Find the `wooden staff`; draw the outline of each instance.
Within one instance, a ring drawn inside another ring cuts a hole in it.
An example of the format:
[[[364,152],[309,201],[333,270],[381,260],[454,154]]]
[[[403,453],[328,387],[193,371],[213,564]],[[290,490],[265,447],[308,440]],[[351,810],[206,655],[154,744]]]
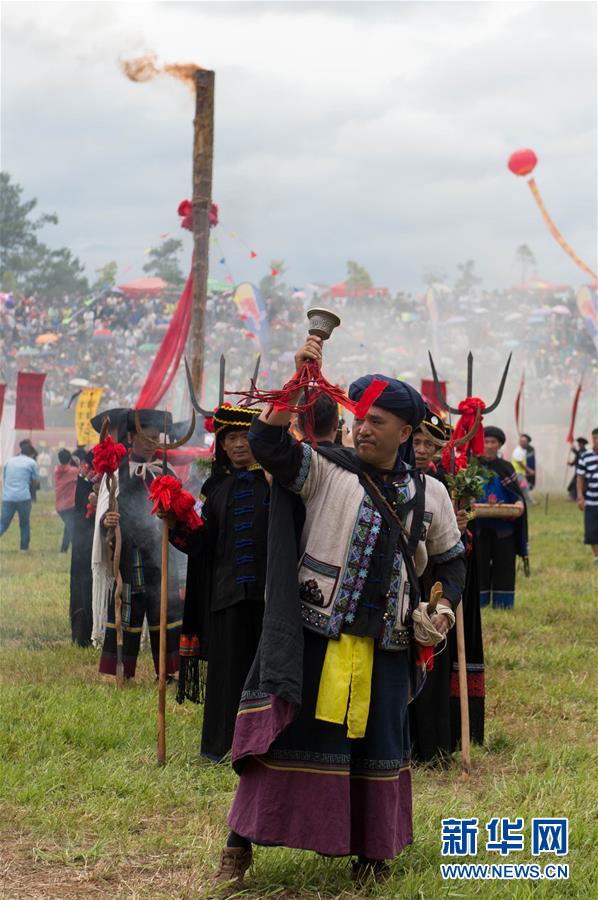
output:
[[[166,718],[167,644],[168,590],[169,555],[169,530],[167,520],[163,520],[162,528],[161,569],[159,637],[158,705],[157,723],[158,727],[157,748],[157,760],[159,767],[166,764]],[[144,434],[139,417],[138,411],[135,411],[135,425],[137,433],[142,436],[147,443],[162,452],[162,474],[167,476],[168,472],[167,454],[169,449],[176,449],[189,441],[195,430],[195,412],[193,412],[190,426],[186,434],[180,441],[168,442],[167,414],[165,414],[164,435],[164,442],[160,443]]]
[[[124,685],[124,638],[122,622],[122,595],[123,583],[120,568],[120,564],[122,548],[122,533],[119,523],[114,529],[110,529],[108,539],[112,547],[112,535],[114,539],[114,546],[112,559],[113,567],[113,574],[115,581],[114,605],[115,615],[116,645],[116,685],[121,689]],[[116,496],[116,480],[111,474],[108,478],[109,490],[109,511],[118,512],[118,502]]]
[[[119,523],[115,528],[108,529],[106,540],[108,545],[109,554],[112,559],[113,576],[115,580],[114,603],[116,642],[116,686],[121,689],[124,685],[124,639],[122,623],[122,595],[123,583],[120,568],[120,564],[122,549],[122,533]],[[109,499],[108,508],[110,512],[118,512],[118,502],[116,494],[116,480],[114,474],[107,474],[107,484],[109,492]],[[100,437],[100,442],[106,438],[110,427],[110,421],[107,416],[103,422]]]
[[[167,635],[168,597],[169,551],[169,532],[168,523],[165,518],[162,523],[161,576],[159,634],[159,665],[158,688],[158,723],[157,760],[159,767],[166,764],[166,701]],[[164,444],[162,454],[162,473],[164,477],[168,471],[167,458],[167,425],[165,413],[164,436]]]
[[[464,780],[469,778],[471,770],[470,730],[466,662],[466,658],[464,628],[463,597],[456,610],[456,633],[457,643],[459,691],[461,726],[461,745],[463,776]]]
[[[157,762],[160,767],[166,764],[166,684],[167,652],[167,626],[168,604],[168,566],[169,532],[167,520],[163,520],[162,525],[161,583],[160,606],[159,656],[158,720]],[[163,459],[166,460],[166,452]]]

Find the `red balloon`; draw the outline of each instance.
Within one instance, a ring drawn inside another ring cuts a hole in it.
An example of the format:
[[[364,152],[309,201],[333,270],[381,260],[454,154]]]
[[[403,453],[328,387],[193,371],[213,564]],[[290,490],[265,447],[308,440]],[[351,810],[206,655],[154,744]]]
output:
[[[508,161],[508,169],[516,175],[522,177],[531,173],[537,164],[538,159],[534,151],[530,149],[522,149],[514,152],[510,157]]]

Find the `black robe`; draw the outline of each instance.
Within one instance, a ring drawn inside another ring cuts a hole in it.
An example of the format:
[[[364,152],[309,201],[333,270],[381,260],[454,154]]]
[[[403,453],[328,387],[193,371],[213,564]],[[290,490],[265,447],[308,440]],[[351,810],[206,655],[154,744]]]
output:
[[[286,427],[277,428],[281,441],[273,441],[263,452],[276,475],[273,485],[268,542],[267,606],[264,618],[261,641],[242,694],[241,711],[255,704],[262,704],[271,711],[263,715],[268,722],[248,739],[240,733],[233,749],[233,764],[237,772],[241,771],[245,757],[265,753],[277,737],[295,717],[302,704],[304,628],[300,612],[299,585],[297,575],[300,540],[305,518],[304,506],[299,497],[282,486],[280,482],[291,484],[296,475],[296,460],[285,449]],[[453,584],[456,591],[449,590],[453,606],[457,605],[463,587],[464,567],[460,557],[438,565],[433,575],[447,585]],[[335,446],[331,447],[319,445],[315,450],[341,467],[361,476],[364,469],[353,450]],[[419,534],[411,534],[415,544],[410,550],[399,532],[412,590],[412,602],[415,607],[419,599],[419,586],[412,560],[412,556]],[[376,492],[372,492],[368,481],[362,481],[364,486],[389,529],[395,524]],[[415,696],[421,685],[421,669],[416,664],[416,652],[410,652],[411,692]],[[263,427],[259,422],[253,424],[249,434]]]
[[[454,628],[449,633],[446,646],[435,654],[433,670],[428,672],[424,686],[409,708],[413,758],[425,762],[448,760],[460,741],[460,710],[456,632]],[[462,599],[467,669],[468,696],[471,740],[475,743],[483,744],[484,734],[484,661],[477,567],[474,542],[471,534],[467,531],[462,539],[466,550],[466,579]],[[428,598],[434,578],[426,570],[421,580],[422,595]],[[428,477],[435,477],[448,489],[444,470],[439,466],[436,471],[428,473]]]
[[[91,636],[93,617],[92,612],[92,580],[91,563],[94,527],[94,516],[87,517],[88,498],[97,479],[93,466],[93,457],[91,451],[82,463],[76,483],[75,502],[73,513],[72,546],[70,577],[70,617],[72,641],[81,646],[90,646]]]
[[[204,526],[191,534],[179,525],[171,534],[172,543],[189,555],[189,561],[182,638],[195,636],[199,639],[198,658],[208,662],[201,744],[201,754],[218,762],[230,751],[241,693],[259,643],[263,619],[270,492],[263,470],[258,466],[211,477],[202,487]],[[196,663],[184,661],[181,669],[177,699],[181,702],[186,698],[196,701],[200,699],[198,684],[199,673]]]

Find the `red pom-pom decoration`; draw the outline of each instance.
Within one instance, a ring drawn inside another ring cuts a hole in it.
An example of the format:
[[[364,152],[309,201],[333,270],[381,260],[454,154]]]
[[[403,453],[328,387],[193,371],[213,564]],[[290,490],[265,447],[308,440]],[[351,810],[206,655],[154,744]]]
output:
[[[197,514],[195,507],[196,501],[192,494],[182,488],[181,483],[173,476],[166,475],[157,477],[152,482],[149,493],[150,498],[154,503],[151,514],[155,514],[160,509],[166,512],[172,511],[179,522],[191,530],[195,530],[203,525],[203,521]]]
[[[510,157],[508,161],[508,166],[509,170],[519,177],[523,177],[531,173],[537,164],[538,159],[534,151],[528,148],[515,151]]]
[[[191,231],[193,230],[192,204],[189,200],[182,200],[178,208],[178,213],[182,220],[181,223],[181,227]],[[218,216],[218,207],[216,203],[211,203],[209,215],[209,223],[210,227],[214,227],[218,225],[219,221]]]
[[[97,445],[92,449],[94,469],[100,475],[107,474],[111,475],[117,470],[122,460],[126,453],[126,448],[121,444],[115,444],[111,437],[108,435]]]

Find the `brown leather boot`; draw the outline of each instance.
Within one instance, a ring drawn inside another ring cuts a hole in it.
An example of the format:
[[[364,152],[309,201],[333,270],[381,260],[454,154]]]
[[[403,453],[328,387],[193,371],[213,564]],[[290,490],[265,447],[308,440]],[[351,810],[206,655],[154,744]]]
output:
[[[213,878],[213,883],[217,885],[222,885],[230,883],[230,886],[235,892],[241,889],[245,873],[249,868],[252,862],[252,848],[248,848],[224,847],[221,853],[220,864]]]

